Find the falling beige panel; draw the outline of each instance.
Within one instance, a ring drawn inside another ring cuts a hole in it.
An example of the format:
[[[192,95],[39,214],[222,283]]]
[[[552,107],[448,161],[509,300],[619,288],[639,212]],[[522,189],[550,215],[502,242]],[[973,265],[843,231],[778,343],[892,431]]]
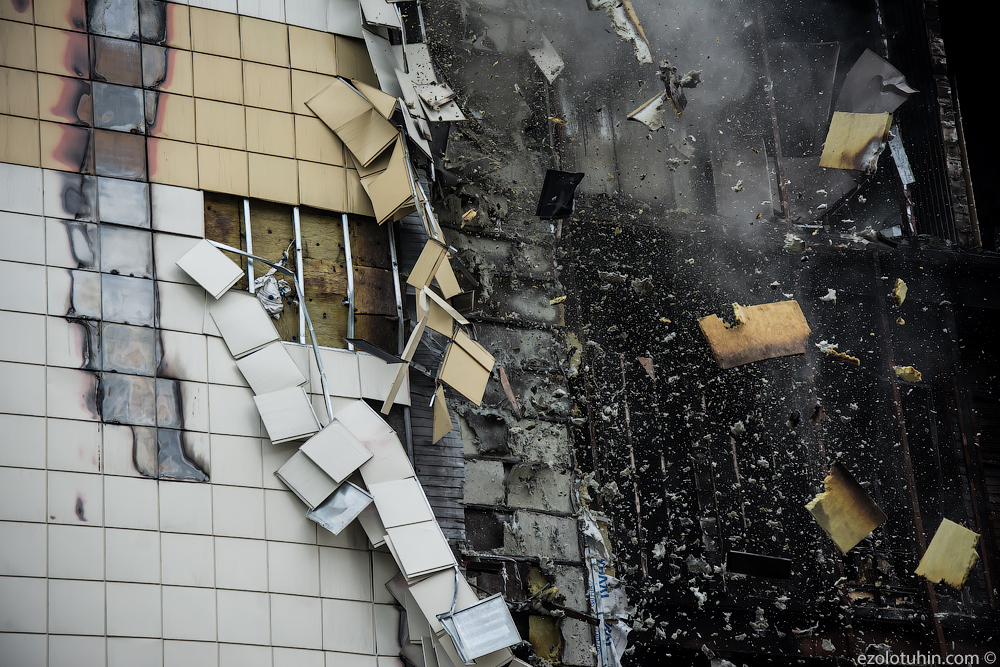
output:
[[[295,115],[295,154],[298,159],[332,165],[345,166],[343,142],[317,117]]]
[[[327,210],[346,212],[347,196],[346,192],[347,184],[346,169],[342,167],[298,161],[299,175],[300,202],[305,205]]]
[[[33,118],[39,118],[37,73],[31,71],[27,71],[8,68],[0,68],[0,113]]]
[[[40,125],[40,159],[42,168],[91,174],[94,173],[94,148],[93,131],[89,128],[53,123],[42,121]]]
[[[88,78],[90,73],[89,49],[88,40],[85,34],[36,26],[35,31],[35,41],[37,64],[38,71],[54,74],[82,78]]]
[[[290,71],[285,68],[250,62],[243,62],[244,103],[248,106],[259,107],[284,112],[291,112],[291,92]]]
[[[734,303],[736,324],[731,327],[715,315],[710,315],[699,320],[699,326],[708,341],[713,354],[720,368],[726,369],[761,360],[804,353],[808,342],[810,329],[797,302],[792,300],[744,307]]]
[[[353,169],[347,169],[347,212],[352,214],[371,217],[375,215],[373,204],[367,193],[363,187],[357,170]]]
[[[196,138],[199,144],[242,150],[246,149],[245,113],[244,106],[203,99],[195,99]]]
[[[143,83],[144,87],[172,93],[191,96],[194,92],[192,52],[171,48],[165,48],[144,43],[141,54],[143,63]]]
[[[314,113],[305,103],[337,79],[332,76],[294,69],[291,72],[292,102],[292,111],[296,114],[316,117]]]
[[[195,115],[195,99],[190,97],[154,91],[145,91],[147,132],[152,136],[183,141],[195,142],[196,138]]]
[[[853,170],[874,170],[892,121],[892,113],[871,114],[835,112],[825,142],[819,164],[822,167]]]
[[[251,153],[249,157],[250,189],[250,195],[254,198],[294,205],[299,205],[296,161],[292,159]]]
[[[210,10],[196,7],[192,7],[190,11],[191,43],[193,51],[232,58],[240,58],[241,54],[239,17],[235,14]]]
[[[39,120],[14,116],[0,115],[0,162],[18,164],[36,167],[40,166]]]
[[[294,117],[290,114],[251,107],[245,107],[247,148],[249,151],[282,157],[295,157],[296,141]]]
[[[0,20],[0,66],[12,67],[27,70],[35,70],[35,35],[34,28],[31,24],[27,24],[4,20]]]
[[[56,76],[42,73],[38,75],[38,104],[41,119],[77,125],[93,126],[93,98],[91,82],[74,78]]]
[[[87,28],[85,0],[39,0],[34,7],[34,20],[36,24],[61,29],[86,32]]]
[[[980,535],[944,517],[914,573],[920,575],[935,583],[944,582],[957,589],[962,589],[969,573],[979,558],[976,548]]]
[[[203,190],[219,192],[241,196],[249,196],[249,187],[247,154],[241,151],[198,145],[198,164],[199,188]]]
[[[885,521],[887,517],[861,485],[839,461],[835,461],[831,466],[829,474],[823,481],[825,490],[804,506],[845,554]]]
[[[153,182],[195,189],[199,188],[198,167],[198,150],[195,144],[159,138],[151,137],[147,139],[147,153],[149,180]]]
[[[242,48],[242,60],[250,61],[285,67],[289,67],[289,26],[248,16],[241,16],[240,21],[240,36]]]
[[[200,53],[193,53],[194,96],[198,97],[237,104],[243,104],[243,85],[242,62],[238,60]]]
[[[339,75],[352,79],[357,79],[367,84],[379,88],[379,83],[370,59],[365,41],[337,35],[336,40],[337,69]]]
[[[331,75],[343,74],[338,68],[336,53],[337,38],[332,34],[289,25],[289,43],[291,68]]]
[[[33,3],[29,0],[0,0],[0,19],[23,22],[30,24],[33,19]]]

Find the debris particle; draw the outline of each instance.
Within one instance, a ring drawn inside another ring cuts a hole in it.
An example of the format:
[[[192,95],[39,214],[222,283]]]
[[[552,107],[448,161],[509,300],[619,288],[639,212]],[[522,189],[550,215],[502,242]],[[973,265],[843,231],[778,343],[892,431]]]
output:
[[[836,648],[830,639],[824,638],[822,641],[822,647],[824,651],[832,652],[836,650]]]
[[[836,304],[837,295],[836,290],[829,288],[827,294],[819,298],[820,301],[832,303]]]
[[[667,61],[661,61],[659,65],[660,77],[666,88],[666,92],[676,115],[679,118],[688,104],[683,88],[695,88],[701,81],[701,71],[691,70],[682,77],[678,75],[678,69]]]
[[[548,120],[556,124],[564,126],[568,125],[567,121],[564,120],[557,117],[552,116],[548,116]]]
[[[654,288],[651,276],[643,279],[634,279],[631,283],[631,287],[636,294],[643,295],[652,293]]]
[[[978,559],[976,548],[979,538],[978,534],[960,525],[945,518],[932,539],[915,572],[935,583],[945,582],[958,590],[962,588],[969,573]]]
[[[893,290],[890,295],[893,299],[897,307],[901,307],[907,295],[907,284],[901,279],[897,278]]]
[[[466,224],[477,216],[477,212],[475,209],[471,209],[462,216],[461,221],[461,227],[464,228]]]
[[[867,241],[872,242],[876,242],[878,239],[878,233],[871,226],[865,227],[865,229],[858,233],[858,236]]]
[[[806,504],[806,509],[813,515],[817,522],[845,554],[885,521],[887,517],[850,473],[838,460],[831,465],[829,474],[824,480],[825,491],[817,495],[813,500]]]
[[[800,421],[800,413],[797,411],[793,411],[795,412],[790,413],[787,421],[786,422],[786,426],[791,429],[795,428],[799,425]]]
[[[567,297],[565,295],[550,300],[550,305],[554,305],[562,303],[566,301]]]
[[[860,359],[845,353],[837,351],[831,347],[825,351],[828,355],[856,366],[860,366]]]
[[[826,418],[825,410],[821,404],[815,406],[813,413],[810,417],[808,421],[814,424],[818,423]]]
[[[607,272],[599,270],[598,273],[599,278],[605,282],[615,284],[619,284],[624,283],[628,275],[615,272]]]
[[[741,421],[737,421],[731,426],[730,430],[733,435],[739,436],[744,434],[746,429],[744,423]]]
[[[737,193],[742,191],[743,189],[743,180],[739,179],[735,185],[730,189],[734,190],[732,191]]]
[[[904,318],[900,317],[898,319],[897,317],[896,323],[899,325],[905,325],[905,322]]]
[[[770,289],[774,290],[778,288],[780,284],[777,280],[769,284]]]
[[[894,370],[898,378],[911,382],[920,382],[922,378],[922,374],[912,366],[893,366]]]
[[[804,240],[790,233],[786,233],[784,237],[784,252],[791,254],[800,254],[805,251],[806,247]]]
[[[651,379],[656,380],[654,365],[652,359],[644,357],[637,357],[637,361],[640,363]]]

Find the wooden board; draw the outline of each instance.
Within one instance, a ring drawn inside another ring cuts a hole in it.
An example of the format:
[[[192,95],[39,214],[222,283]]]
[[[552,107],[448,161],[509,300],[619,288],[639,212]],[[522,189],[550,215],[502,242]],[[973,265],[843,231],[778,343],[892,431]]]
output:
[[[392,270],[388,233],[391,231],[384,226],[379,226],[374,218],[355,216],[351,215],[349,219],[349,226],[351,243],[352,257],[355,267],[364,266]]]
[[[745,307],[734,305],[741,313],[742,322],[730,327],[715,315],[700,318],[699,325],[708,342],[719,367],[725,369],[761,360],[804,353],[811,331],[797,302],[795,300]]]
[[[392,272],[387,270],[355,265],[354,270],[354,302],[356,314],[382,315],[394,318],[397,314]]]

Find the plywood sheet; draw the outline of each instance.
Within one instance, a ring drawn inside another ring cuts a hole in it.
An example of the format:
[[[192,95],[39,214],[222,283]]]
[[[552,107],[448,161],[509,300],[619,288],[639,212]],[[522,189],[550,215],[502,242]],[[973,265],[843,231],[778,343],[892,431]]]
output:
[[[713,355],[721,368],[729,368],[765,359],[804,353],[808,340],[810,329],[797,302],[792,300],[782,302],[745,307],[734,304],[737,322],[732,328],[715,315],[700,318],[699,325],[711,348]]]
[[[863,488],[840,462],[833,462],[830,473],[824,480],[825,490],[805,506],[819,524],[845,554],[888,518]]]

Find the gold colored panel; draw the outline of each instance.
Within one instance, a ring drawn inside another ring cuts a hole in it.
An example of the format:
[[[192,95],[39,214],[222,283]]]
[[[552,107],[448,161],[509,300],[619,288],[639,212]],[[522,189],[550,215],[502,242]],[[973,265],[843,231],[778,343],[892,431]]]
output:
[[[198,166],[198,147],[194,144],[151,137],[147,141],[147,148],[149,180],[153,182],[185,187],[194,189],[199,187]]]
[[[191,6],[190,13],[191,39],[192,50],[198,52],[237,59],[241,57],[239,17],[235,14],[220,12]]]
[[[237,104],[243,104],[243,90],[242,61],[199,53],[193,53],[194,86],[194,96]]]
[[[338,35],[336,37],[337,73],[347,78],[360,80],[367,84],[378,88],[379,84],[368,53],[367,47],[364,40],[351,38]]]
[[[296,161],[292,159],[249,153],[250,196],[255,198],[293,205],[299,204]]]
[[[35,37],[33,25],[0,20],[0,65],[28,70],[35,70]]]
[[[41,0],[35,4],[34,13],[34,20],[36,24],[55,28],[85,32],[87,28],[85,0]]]
[[[239,150],[246,150],[246,137],[244,108],[239,105],[203,99],[195,99],[195,116],[196,138],[199,144],[224,147]]]
[[[38,118],[38,87],[37,76],[36,72],[5,68],[0,68],[0,113],[34,118]]]
[[[55,76],[43,73],[38,75],[38,100],[41,119],[70,124],[91,126],[93,122],[93,97],[90,81],[73,78]]]
[[[88,78],[90,73],[88,39],[85,34],[36,26],[35,35],[37,62],[38,71],[54,74],[82,78]]]
[[[162,138],[193,142],[196,140],[195,121],[195,106],[194,99],[189,97],[153,91],[145,91],[145,107],[147,130],[149,135]]]
[[[240,35],[242,46],[242,59],[246,60],[289,68],[289,38],[288,27],[284,24],[267,21],[243,15],[240,19]]]
[[[0,19],[24,22],[30,24],[33,19],[33,9],[31,0],[0,0]]]
[[[143,44],[142,49],[143,73],[143,87],[189,96],[194,94],[192,52]]]
[[[338,75],[336,55],[336,48],[337,40],[335,35],[327,33],[289,25],[289,43],[291,68],[331,75]]]
[[[317,118],[297,115],[295,119],[295,136],[296,156],[300,159],[340,166],[345,166],[343,144],[333,131]]]
[[[291,98],[290,73],[288,69],[251,62],[243,62],[244,103],[248,106],[265,108],[277,111],[291,112]]]
[[[42,121],[40,125],[40,140],[41,166],[45,168],[91,174],[94,173],[94,146],[93,131],[89,128],[53,123]]]
[[[792,300],[745,307],[734,304],[736,323],[731,327],[715,315],[699,319],[699,325],[708,342],[719,367],[725,369],[767,359],[804,353],[811,331],[797,302]]]
[[[250,107],[245,107],[246,117],[247,149],[252,152],[291,158],[295,156],[295,126],[293,115]]]
[[[823,529],[834,541],[840,550],[845,554],[885,521],[887,517],[861,485],[838,460],[831,465],[830,473],[824,480],[825,491],[819,494],[805,506]]]
[[[249,196],[248,167],[246,152],[206,146],[198,145],[198,165],[199,185],[200,189],[237,195],[245,197]]]
[[[972,568],[978,560],[976,549],[980,535],[948,519],[944,518],[923,556],[915,572],[935,583],[944,582],[957,589],[962,588]]]
[[[819,164],[823,167],[841,169],[874,171],[892,120],[892,113],[871,114],[835,112],[828,132]]]
[[[0,162],[12,163],[36,167],[40,166],[39,124],[38,120],[13,116],[0,115]]]
[[[190,12],[188,6],[179,4],[169,3],[166,6],[166,16],[167,22],[165,39],[162,44],[180,49],[191,50],[191,44]]]
[[[347,197],[346,193],[347,183],[346,169],[341,167],[298,161],[300,200],[302,204],[331,211],[346,212]]]
[[[293,69],[291,73],[292,97],[292,113],[309,116],[316,116],[305,103],[337,79],[331,76]]]

